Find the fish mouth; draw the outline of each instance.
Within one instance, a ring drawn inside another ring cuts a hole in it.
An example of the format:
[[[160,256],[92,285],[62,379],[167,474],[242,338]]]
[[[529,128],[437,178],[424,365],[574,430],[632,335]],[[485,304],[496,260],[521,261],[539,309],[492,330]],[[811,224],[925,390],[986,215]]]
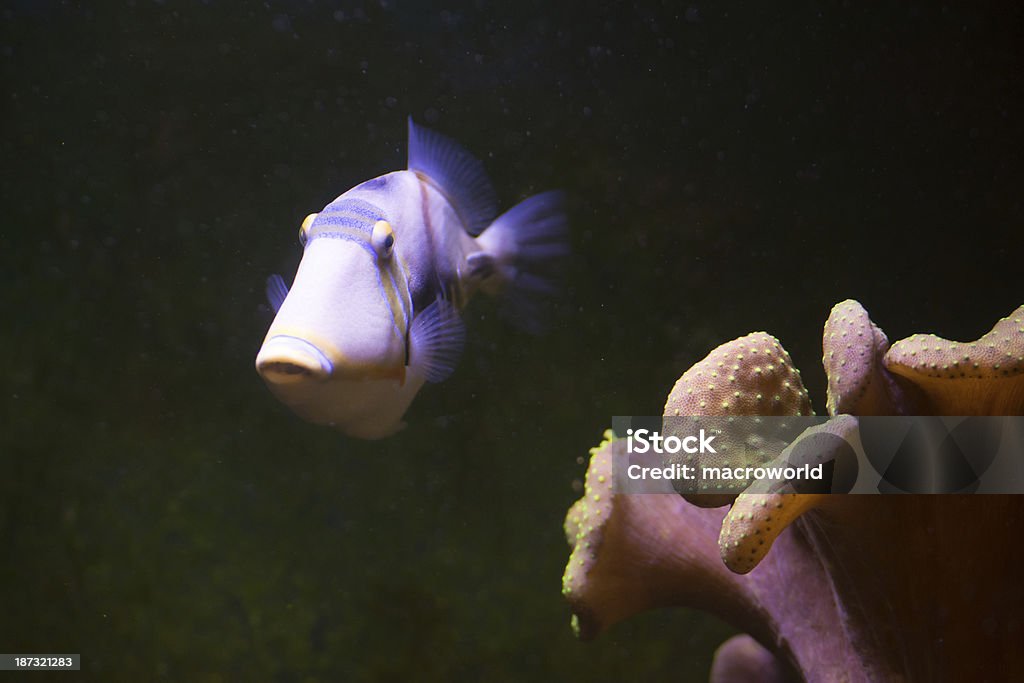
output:
[[[269,383],[281,385],[327,379],[333,371],[333,364],[323,352],[311,343],[301,338],[284,335],[278,335],[268,339],[263,345],[256,359],[256,371]]]

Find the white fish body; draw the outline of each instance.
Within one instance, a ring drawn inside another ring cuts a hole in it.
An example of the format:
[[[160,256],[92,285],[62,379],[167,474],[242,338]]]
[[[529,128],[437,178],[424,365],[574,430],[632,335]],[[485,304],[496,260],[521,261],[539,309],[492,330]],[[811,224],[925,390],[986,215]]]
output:
[[[410,122],[409,170],[393,172],[356,186],[304,221],[299,235],[305,250],[290,292],[277,275],[268,280],[268,296],[277,313],[256,359],[256,368],[276,396],[304,419],[336,428],[352,436],[369,439],[385,437],[403,427],[402,417],[425,382],[440,382],[452,373],[463,348],[464,329],[459,312],[476,290],[510,293],[509,302],[527,310],[520,320],[529,321],[530,295],[550,288],[541,272],[566,253],[564,215],[559,192],[532,196],[496,219],[494,193],[479,162],[448,139]]]

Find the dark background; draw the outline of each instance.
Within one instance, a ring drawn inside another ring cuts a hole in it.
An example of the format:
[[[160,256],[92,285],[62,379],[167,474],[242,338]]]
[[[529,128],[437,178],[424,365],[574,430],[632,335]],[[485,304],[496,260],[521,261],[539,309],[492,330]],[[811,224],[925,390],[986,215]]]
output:
[[[907,4],[887,9],[793,3],[518,4],[502,11],[485,4],[137,2],[100,6],[26,1],[4,3],[0,21],[0,199],[2,433],[0,439],[0,652],[81,652],[84,680],[442,681],[453,680],[705,680],[713,648],[730,633],[722,623],[687,610],[643,614],[588,644],[575,642],[558,588],[568,551],[560,525],[584,470],[583,459],[615,414],[657,414],[676,376],[718,344],[756,329],[777,334],[802,370],[818,412],[825,408],[819,330],[833,303],[858,298],[894,341],[917,331],[973,340],[1022,302],[1022,10]],[[560,318],[546,337],[535,339],[501,325],[493,302],[477,301],[467,313],[471,344],[454,378],[420,393],[404,432],[383,442],[359,442],[299,421],[265,389],[252,364],[272,315],[262,299],[266,274],[295,272],[298,222],[353,184],[404,165],[406,115],[456,138],[484,159],[505,206],[535,191],[561,186],[570,193],[573,252]]]

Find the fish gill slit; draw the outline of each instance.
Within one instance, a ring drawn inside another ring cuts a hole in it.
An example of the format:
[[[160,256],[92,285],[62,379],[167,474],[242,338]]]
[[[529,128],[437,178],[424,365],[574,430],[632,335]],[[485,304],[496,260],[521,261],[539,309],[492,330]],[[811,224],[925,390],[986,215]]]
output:
[[[449,299],[447,288],[440,275],[436,260],[436,238],[435,227],[430,210],[430,200],[428,188],[434,186],[430,179],[417,173],[417,176],[420,180],[421,209],[427,242],[428,252],[431,256],[431,268],[442,298]],[[442,197],[451,204],[446,195],[441,191]],[[435,297],[429,297],[429,301],[425,305],[429,304]]]
[[[377,275],[379,292],[386,304],[391,314],[392,325],[399,339],[404,339],[406,335],[399,322],[400,304],[397,289],[397,284],[390,269],[377,267]],[[385,272],[387,279],[385,282]]]

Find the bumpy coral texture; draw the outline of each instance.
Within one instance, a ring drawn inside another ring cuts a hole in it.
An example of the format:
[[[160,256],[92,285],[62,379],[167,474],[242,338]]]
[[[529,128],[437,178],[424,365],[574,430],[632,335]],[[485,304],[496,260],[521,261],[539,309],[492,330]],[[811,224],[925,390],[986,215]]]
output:
[[[1019,496],[832,496],[797,494],[778,485],[755,482],[739,496],[687,495],[688,499],[732,508],[702,509],[671,494],[627,495],[614,493],[612,462],[625,454],[619,442],[607,441],[592,456],[586,496],[572,508],[566,524],[574,549],[563,586],[582,636],[588,638],[637,611],[663,605],[688,605],[715,612],[754,639],[732,641],[717,654],[712,680],[733,680],[759,669],[767,680],[1014,680],[1024,675],[1024,654],[1019,646],[1024,593],[1015,577],[1024,562],[1024,545],[1004,542],[1024,531],[1024,503]],[[829,415],[981,414],[1024,415],[1024,305],[976,342],[951,342],[932,335],[916,335],[891,346],[860,304],[850,299],[834,307],[823,335],[823,361],[829,380]],[[810,414],[810,406],[797,373],[777,339],[757,332],[720,347],[682,376],[666,401],[666,418],[758,414],[788,402],[779,414]],[[857,417],[843,416],[801,435],[800,440],[828,430],[848,435],[856,430]],[[789,448],[777,455],[784,462]]]
[[[846,413],[859,415],[892,414],[894,410],[890,394],[892,390],[884,371],[882,358],[889,346],[887,337],[870,319],[866,310],[857,301],[847,300],[836,305],[826,321],[823,334],[823,363],[828,379],[827,408],[830,415]]]
[[[673,388],[666,401],[664,414],[677,416],[698,415],[812,415],[809,398],[791,358],[775,337],[764,332],[755,332],[720,346],[682,375]]]
[[[698,416],[720,417],[757,415],[768,416],[807,416],[813,413],[808,394],[790,356],[775,337],[765,332],[756,332],[719,346],[683,374],[675,384],[664,404],[664,435],[693,433],[703,425]],[[670,462],[693,467],[700,473],[700,465],[719,467],[756,466],[772,460],[778,453],[782,444],[796,436],[785,431],[777,434],[751,433],[740,423],[716,436],[717,455],[690,455],[681,453],[669,458]],[[718,507],[732,502],[736,492],[723,492],[731,483],[698,479],[691,481],[676,481],[677,490],[691,502],[702,507]],[[721,420],[715,420],[715,427],[721,427]]]
[[[884,357],[885,368],[891,373],[919,387],[927,396],[927,413],[938,415],[1019,415],[1024,399],[1024,305],[999,322],[991,331],[976,341],[965,343],[950,341],[934,335],[916,334],[895,344]]]

